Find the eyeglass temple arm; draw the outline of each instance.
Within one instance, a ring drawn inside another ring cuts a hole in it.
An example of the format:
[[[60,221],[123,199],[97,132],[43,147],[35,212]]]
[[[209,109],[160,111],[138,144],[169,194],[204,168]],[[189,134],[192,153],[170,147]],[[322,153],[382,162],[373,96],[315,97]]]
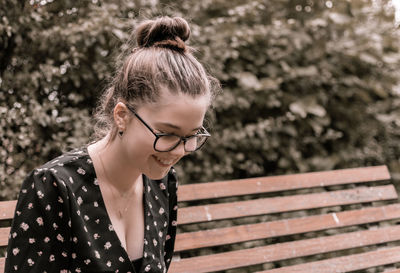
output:
[[[157,136],[156,132],[155,134],[153,128],[150,127],[136,112],[130,105],[126,104],[127,108],[143,123],[153,134],[153,135],[157,137]]]

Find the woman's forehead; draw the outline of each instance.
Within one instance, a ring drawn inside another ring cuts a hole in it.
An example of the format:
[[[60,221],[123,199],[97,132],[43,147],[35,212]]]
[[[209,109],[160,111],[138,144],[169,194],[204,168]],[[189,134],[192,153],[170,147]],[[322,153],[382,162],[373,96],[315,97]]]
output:
[[[210,100],[208,95],[194,97],[183,94],[171,94],[167,96],[162,96],[158,102],[145,104],[138,109],[138,113],[151,120],[153,124],[169,126],[170,127],[176,127],[176,129],[188,130],[192,130],[202,125],[204,118],[204,116],[209,106]]]
[[[176,108],[179,110],[184,111],[193,107],[203,109],[203,108],[207,109],[210,105],[211,95],[208,93],[203,95],[199,95],[194,97],[190,95],[182,93],[174,94],[168,91],[162,91],[159,98],[155,102],[145,103],[140,106],[137,110],[140,111],[141,108],[146,108],[152,111],[157,111],[157,112],[171,109]]]

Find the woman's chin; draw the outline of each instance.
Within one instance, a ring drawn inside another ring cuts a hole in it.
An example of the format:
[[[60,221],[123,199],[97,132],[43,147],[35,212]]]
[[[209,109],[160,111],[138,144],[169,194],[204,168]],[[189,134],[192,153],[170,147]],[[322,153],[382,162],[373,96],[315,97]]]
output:
[[[155,172],[150,171],[149,173],[145,173],[146,177],[147,177],[152,180],[160,180],[164,178],[168,173],[170,169],[171,168],[166,169],[165,171],[161,172]]]

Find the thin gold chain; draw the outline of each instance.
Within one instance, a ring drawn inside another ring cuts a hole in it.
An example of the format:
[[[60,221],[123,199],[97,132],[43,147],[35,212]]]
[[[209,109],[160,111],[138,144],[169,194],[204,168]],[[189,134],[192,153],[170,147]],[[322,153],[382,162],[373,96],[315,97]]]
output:
[[[126,200],[126,205],[122,210],[119,208],[117,208],[118,213],[118,217],[121,219],[128,209],[130,205],[130,202],[133,196],[134,189],[126,194],[119,194],[120,196],[120,198],[124,199],[125,202]],[[108,176],[107,173],[106,169],[105,169],[103,161],[99,153],[97,153],[97,155],[100,161],[105,177],[108,180],[106,181],[111,181]],[[102,184],[106,184],[109,189],[111,192],[114,200],[116,201],[117,199],[113,188],[107,183],[108,182],[104,183],[104,180]],[[124,196],[128,196],[128,200],[127,197]]]

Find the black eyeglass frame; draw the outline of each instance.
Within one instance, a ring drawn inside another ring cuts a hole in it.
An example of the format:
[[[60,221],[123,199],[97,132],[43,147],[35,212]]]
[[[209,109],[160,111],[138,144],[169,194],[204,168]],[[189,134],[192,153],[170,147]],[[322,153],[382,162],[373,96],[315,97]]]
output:
[[[151,132],[156,138],[153,145],[154,150],[158,152],[169,152],[173,150],[181,144],[182,140],[184,144],[184,148],[185,152],[193,152],[198,150],[206,143],[208,138],[211,136],[206,129],[202,126],[200,130],[201,130],[205,133],[198,133],[191,136],[185,137],[180,136],[175,134],[163,133],[155,133],[153,128],[148,124],[139,116],[131,105],[125,104],[128,109],[129,110],[141,121],[146,128],[148,128]],[[180,138],[179,142],[177,142],[177,144],[171,148],[165,151],[163,151],[156,149],[156,146],[158,139],[163,136],[175,136]],[[198,147],[194,150],[192,151],[187,151],[186,149],[186,145],[185,145],[187,140],[195,137],[199,136],[206,137],[206,140]]]

